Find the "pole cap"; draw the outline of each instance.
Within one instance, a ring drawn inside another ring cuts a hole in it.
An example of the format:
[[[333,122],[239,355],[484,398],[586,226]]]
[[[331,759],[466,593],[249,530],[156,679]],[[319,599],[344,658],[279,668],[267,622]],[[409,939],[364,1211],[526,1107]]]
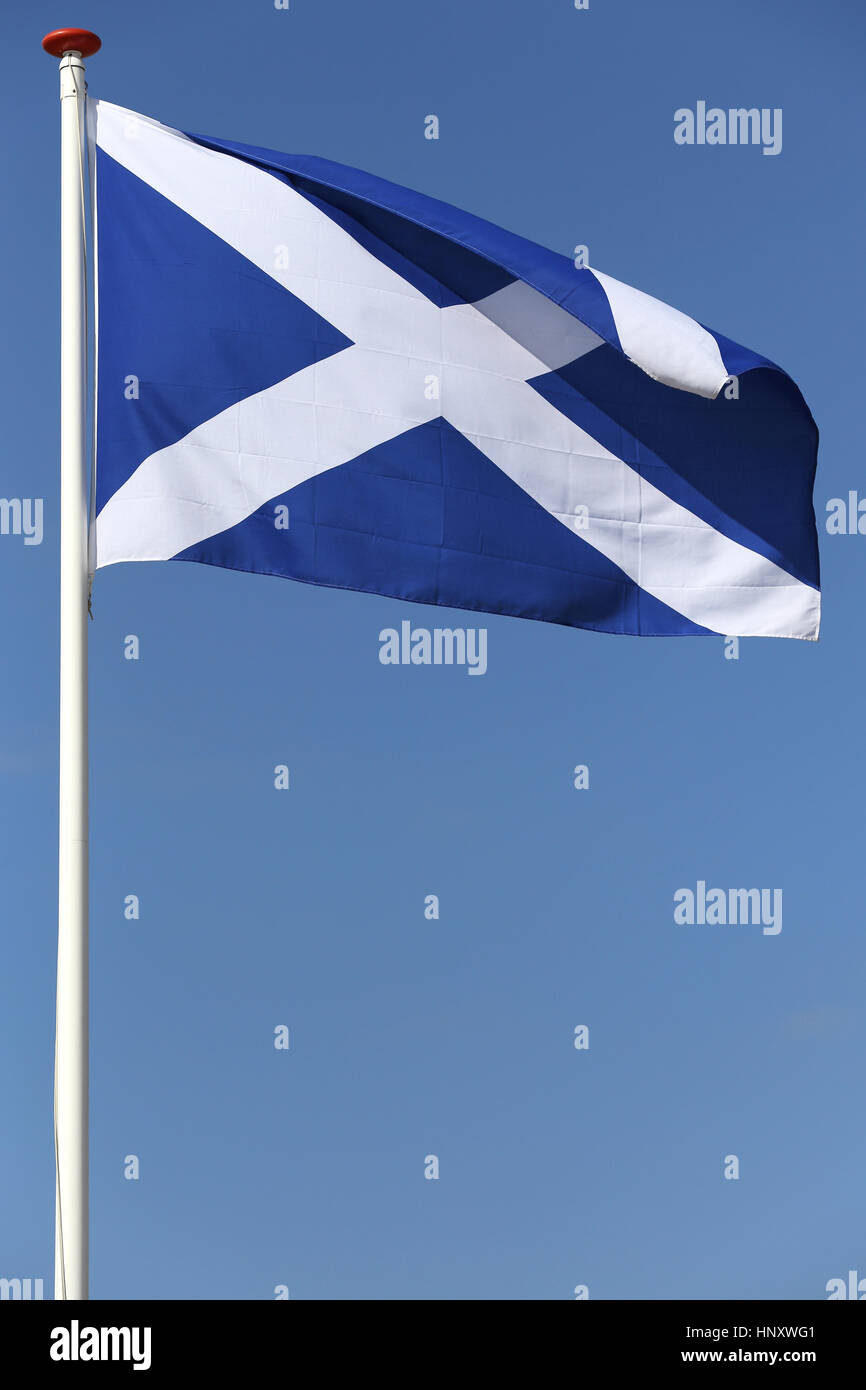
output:
[[[56,58],[61,58],[68,52],[74,51],[86,58],[96,53],[101,47],[101,39],[90,31],[77,28],[63,28],[49,33],[42,39],[42,46],[45,51]]]

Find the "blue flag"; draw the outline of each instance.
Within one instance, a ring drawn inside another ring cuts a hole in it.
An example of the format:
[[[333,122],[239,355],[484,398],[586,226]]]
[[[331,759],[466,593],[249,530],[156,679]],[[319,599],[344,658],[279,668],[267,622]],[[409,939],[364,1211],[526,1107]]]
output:
[[[820,608],[817,538],[812,499],[818,431],[797,387],[776,365],[640,291],[433,199],[329,161],[184,134],[107,102],[89,105],[96,188],[97,262],[97,456],[92,565],[139,560],[187,560],[411,600],[627,634],[817,637]]]

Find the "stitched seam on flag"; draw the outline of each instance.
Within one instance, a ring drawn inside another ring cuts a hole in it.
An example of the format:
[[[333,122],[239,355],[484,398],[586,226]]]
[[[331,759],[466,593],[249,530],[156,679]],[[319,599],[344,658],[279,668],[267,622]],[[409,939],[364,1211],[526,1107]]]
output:
[[[661,531],[683,530],[712,531],[729,544],[737,546],[745,552],[769,564],[773,564],[757,552],[737,541],[734,541],[697,519],[694,525],[687,522],[657,522],[645,519],[636,521],[616,516],[610,516],[594,512],[588,514],[590,520],[601,525],[628,529],[635,528],[640,532],[644,528],[654,527]],[[709,592],[714,591],[749,589],[757,592],[769,589],[807,588],[816,593],[821,593],[818,588],[792,576],[781,566],[774,567],[782,572],[789,575],[790,583],[741,584],[735,585],[701,585],[693,579],[687,583],[678,585],[668,584],[666,588],[688,591],[695,589],[704,589]],[[573,528],[573,517],[572,513],[552,511],[538,502],[527,493],[528,503],[515,502],[511,505],[520,505],[532,510],[534,505],[563,525],[570,535],[574,535]],[[173,500],[203,510],[221,510],[208,500],[174,494]],[[470,496],[483,496],[491,500],[502,500],[498,494],[465,487],[458,484],[449,484],[447,489]],[[256,507],[250,506],[245,518],[233,525],[242,524],[243,520],[255,515],[277,497],[285,495],[282,491],[263,501]],[[164,494],[148,494],[134,498],[133,506],[147,501],[163,504],[165,500]],[[397,478],[396,481],[410,483],[412,487],[423,488],[439,487],[439,484],[424,480]],[[202,445],[190,445],[207,453],[224,453],[224,450],[212,450]],[[348,464],[336,464],[313,477],[318,477]],[[437,543],[418,540],[410,543],[435,548]],[[246,455],[258,458],[269,458],[274,456],[253,454],[250,450],[245,450]],[[365,476],[377,476],[372,470],[358,469]],[[357,534],[377,535],[377,533],[356,528]],[[641,591],[644,587],[639,577],[629,582],[636,583]],[[642,554],[639,546],[639,557],[638,574],[641,574]],[[329,524],[318,522],[314,524],[324,526]],[[349,528],[335,528],[349,532]],[[212,539],[214,537],[206,537],[202,540]],[[215,536],[223,533],[216,531]],[[568,457],[575,457],[569,453]],[[494,461],[489,460],[497,467]]]
[[[237,572],[263,574],[271,577],[295,579],[324,587],[343,588],[350,592],[355,591],[355,586],[319,580],[268,568],[256,568],[214,561],[207,557],[195,557],[173,556],[171,562],[179,560],[190,563],[204,563],[216,568],[228,568]],[[514,565],[535,571],[548,572],[553,575],[566,574],[617,590],[633,589],[633,581],[623,572],[623,580],[586,571],[561,570],[558,566],[536,564],[530,561],[515,560],[511,557],[507,557]],[[491,553],[485,556],[476,552],[461,551],[448,547],[436,547],[461,558],[468,554],[480,559],[498,560],[504,557]],[[455,608],[472,607],[475,611],[490,612],[494,610],[467,604],[456,605],[445,601],[442,606]],[[372,533],[361,534],[371,534],[373,539],[384,540],[391,545],[400,545],[401,541],[391,538],[383,538]],[[377,593],[381,591],[364,588],[362,592]],[[343,528],[330,528],[325,525],[324,529],[339,530]],[[431,600],[409,600],[428,603]],[[358,534],[346,530],[347,535]],[[402,595],[392,595],[398,598]]]
[[[602,582],[619,583],[602,576],[597,576],[588,571],[575,571],[570,567],[526,561],[505,553],[499,554],[494,551],[479,552],[474,550],[414,538],[410,540],[397,536],[383,536],[380,532],[357,526],[351,527],[318,520],[300,522],[298,526],[309,527],[315,531],[326,530],[339,534],[365,536],[374,540],[379,540],[398,545],[406,545],[416,548],[428,550],[440,550],[457,555],[486,555],[491,558],[506,559],[511,563],[535,569],[544,569],[554,573],[568,575],[579,573]],[[655,586],[660,590],[691,592],[697,590],[707,593],[737,592],[744,590],[763,592],[767,590],[778,590],[812,588],[792,578],[790,583],[770,584],[701,584],[693,581],[685,584],[675,584],[668,582],[663,585]],[[624,582],[630,587],[636,585],[643,593],[643,588],[609,557],[604,557],[625,575]],[[616,519],[596,518],[617,527],[624,525],[635,526],[639,523],[624,523]],[[215,541],[220,536],[227,533],[223,531],[215,533],[195,545],[200,545]],[[536,504],[541,511],[560,519],[558,515],[549,512],[540,504]],[[197,499],[178,499],[188,501],[192,505],[199,505]],[[162,502],[162,497],[138,499]],[[260,509],[255,509],[244,521],[256,515]],[[278,575],[279,571],[266,570],[260,572]],[[576,540],[580,539],[568,527],[569,534],[574,536]],[[471,490],[462,489],[471,495]],[[646,593],[654,592],[647,588]],[[274,494],[279,497],[285,494]],[[584,542],[590,546],[592,542]],[[230,526],[227,531],[235,528]],[[817,595],[819,590],[813,590]]]
[[[390,545],[442,552],[459,557],[466,556],[494,560],[504,560],[511,564],[533,570],[571,577],[577,577],[622,588],[632,588],[635,582],[612,560],[607,561],[624,575],[621,580],[586,569],[563,566],[549,562],[538,562],[515,557],[509,553],[492,549],[478,550],[446,544],[386,535],[379,532],[353,528],[325,522],[303,522],[297,524],[298,529],[309,527],[312,531],[326,530],[332,533],[350,536],[361,536]],[[227,533],[221,532],[199,544],[209,544]],[[263,571],[279,575],[280,571]],[[173,555],[172,559],[181,558]]]
[[[625,517],[597,512],[588,512],[588,518],[593,521],[606,524],[632,528],[656,528],[661,531],[670,530],[678,530],[708,532],[718,536],[729,545],[736,546],[768,564],[774,564],[777,569],[789,575],[792,587],[801,586],[814,589],[818,593],[817,587],[790,575],[788,571],[763,555],[740,542],[726,536],[708,523],[695,518],[694,522],[669,520],[665,521],[656,521],[646,518],[635,520]],[[441,485],[426,479],[405,478],[401,475],[381,475],[370,469],[357,469],[364,476],[393,477],[394,481],[405,483],[417,488],[437,488]],[[492,500],[502,500],[499,494],[455,483],[449,483],[446,490],[463,493],[468,496],[483,496]],[[222,510],[221,506],[206,499],[173,493],[172,500],[205,509]],[[126,500],[125,505],[136,505],[142,502],[165,502],[165,494],[161,493],[140,494],[130,501]],[[559,520],[567,517],[569,529],[573,524],[574,518],[572,513],[553,511],[537,503],[541,510]],[[226,450],[198,444],[190,444],[184,447],[197,449],[204,453],[219,455],[226,453]],[[350,467],[355,460],[348,461],[332,465],[312,477],[320,477],[341,467]],[[274,455],[265,453],[259,454],[252,450],[246,449],[241,452],[248,457],[265,460],[276,459]],[[255,507],[251,507],[248,516],[254,515],[262,508],[284,493],[280,492],[266,499]],[[501,440],[495,436],[474,436],[478,438],[507,443],[514,442],[509,440]],[[287,458],[285,461],[304,465],[307,460]],[[515,500],[510,505],[531,505],[535,500],[527,493],[530,503],[524,504]],[[564,457],[575,458],[574,454],[556,450],[547,451],[561,453]],[[494,460],[489,460],[495,467],[499,467]],[[290,492],[294,488],[288,488],[285,492]],[[780,585],[776,585],[772,587],[790,587]],[[283,456],[279,456],[279,461],[283,461]],[[294,486],[304,486],[302,482]],[[691,587],[690,583],[681,587]],[[504,477],[509,476],[500,470]],[[109,498],[105,505],[114,499]],[[464,436],[471,443],[469,436]],[[312,478],[303,480],[312,481]]]

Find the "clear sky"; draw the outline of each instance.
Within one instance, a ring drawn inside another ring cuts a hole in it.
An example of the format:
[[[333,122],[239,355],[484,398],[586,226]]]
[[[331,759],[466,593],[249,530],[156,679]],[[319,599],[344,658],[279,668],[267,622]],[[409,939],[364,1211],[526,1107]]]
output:
[[[43,544],[0,535],[0,869],[3,905],[0,986],[0,1276],[52,1279],[54,1202],[51,1109],[56,908],[58,425],[58,113],[56,64],[40,51],[41,35],[62,22],[95,28],[105,47],[87,66],[91,92],[187,130],[350,163],[454,203],[565,254],[588,245],[590,262],[779,362],[799,384],[822,432],[815,505],[822,531],[824,618],[820,643],[751,639],[728,661],[723,638],[634,639],[435,609],[189,564],[121,565],[97,574],[91,630],[93,1296],[268,1299],[284,1284],[294,1299],[569,1299],[582,1283],[594,1298],[815,1298],[851,1268],[866,1276],[864,1189],[863,715],[866,537],[826,534],[826,501],[866,487],[860,420],[863,391],[863,9],[852,0],[658,0],[548,0],[302,1],[80,3],[67,8],[33,2],[4,16],[3,421],[0,495],[45,500]],[[488,671],[380,665],[378,632],[401,622],[488,627]],[[697,104],[783,109],[783,150],[675,145],[674,111]],[[783,930],[675,924],[673,894],[697,885],[783,889]],[[275,765],[290,766],[290,790],[274,789]],[[423,138],[427,115],[440,117],[439,141]],[[123,917],[128,894],[140,896],[140,920]],[[589,789],[573,788],[575,765],[589,766]],[[126,636],[139,637],[140,660],[124,660]],[[290,1050],[273,1048],[278,1025],[290,1027]],[[440,897],[439,920],[424,919],[428,894]],[[726,1155],[738,1156],[740,1179],[724,1179]],[[579,1024],[589,1025],[589,1050],[574,1049]],[[137,1182],[123,1177],[128,1154],[141,1163]],[[439,1180],[424,1179],[427,1156],[439,1158]]]

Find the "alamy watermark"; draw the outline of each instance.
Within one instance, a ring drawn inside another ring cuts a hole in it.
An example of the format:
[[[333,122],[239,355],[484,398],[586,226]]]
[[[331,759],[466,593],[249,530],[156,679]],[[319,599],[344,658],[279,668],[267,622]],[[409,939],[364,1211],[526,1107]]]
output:
[[[69,1326],[59,1325],[51,1330],[50,1359],[59,1362],[65,1361],[130,1362],[134,1371],[151,1369],[152,1331],[150,1327],[131,1326],[111,1327],[82,1325],[78,1319],[72,1319]]]
[[[679,145],[761,145],[763,155],[778,155],[782,149],[782,108],[724,108],[708,107],[706,101],[698,100],[694,111],[689,108],[678,108],[674,114],[674,141]]]
[[[43,539],[43,498],[0,498],[0,535],[5,536],[10,535],[23,536],[25,545],[40,545]]]
[[[8,1278],[2,1277],[0,1281],[0,1300],[43,1300],[43,1279],[17,1278]]]
[[[866,535],[866,498],[861,498],[857,490],[850,489],[846,498],[836,497],[829,499],[826,504],[827,515],[825,521],[826,532],[830,535]]]
[[[841,1277],[832,1278],[826,1282],[825,1289],[829,1301],[847,1300],[866,1301],[866,1278],[860,1278],[857,1270],[848,1270],[847,1280]]]
[[[487,671],[487,628],[473,628],[413,628],[410,621],[404,619],[399,630],[392,628],[382,629],[379,634],[379,661],[384,665],[461,665],[466,667],[469,675],[481,675]]]
[[[707,888],[706,881],[698,880],[695,890],[681,887],[674,892],[674,922],[683,925],[762,925],[764,935],[778,935],[782,929],[782,889]]]

